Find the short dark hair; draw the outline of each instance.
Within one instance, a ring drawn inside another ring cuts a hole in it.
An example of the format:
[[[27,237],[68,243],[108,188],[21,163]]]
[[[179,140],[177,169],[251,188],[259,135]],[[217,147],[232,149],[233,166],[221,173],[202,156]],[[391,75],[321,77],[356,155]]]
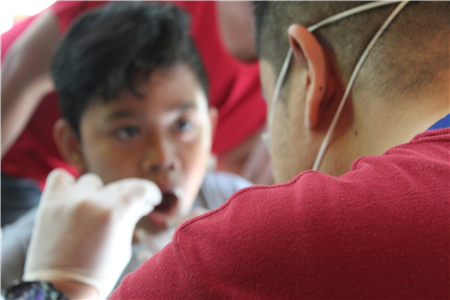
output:
[[[449,2],[438,2],[426,1],[420,2],[412,1],[402,10],[377,43],[365,62],[359,77],[367,76],[366,84],[371,93],[381,95],[394,90],[400,93],[414,93],[429,84],[436,77],[444,75],[448,77],[449,57]],[[277,76],[289,48],[287,32],[288,26],[295,23],[308,27],[336,14],[368,2],[342,1],[257,1],[255,9],[256,45],[259,58],[267,59],[272,63]],[[348,81],[357,61],[372,38],[383,23],[398,4],[393,4],[356,14],[321,28],[314,32],[315,36],[337,65],[339,71],[344,82]]]
[[[186,13],[170,4],[134,2],[114,2],[86,13],[75,21],[58,45],[51,61],[51,73],[59,99],[60,108],[62,115],[69,123],[78,136],[81,116],[88,106],[96,101],[108,102],[123,91],[129,91],[137,96],[141,96],[135,87],[136,80],[149,77],[155,70],[163,68],[169,68],[179,63],[185,63],[190,67],[207,94],[207,81],[200,57],[189,34],[189,18]]]

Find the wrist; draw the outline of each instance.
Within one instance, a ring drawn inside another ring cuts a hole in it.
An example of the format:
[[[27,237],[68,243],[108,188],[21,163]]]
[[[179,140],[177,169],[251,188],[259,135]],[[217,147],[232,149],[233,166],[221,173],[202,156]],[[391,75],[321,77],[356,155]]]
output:
[[[69,300],[64,293],[56,289],[50,282],[40,281],[26,281],[16,280],[8,285],[2,292],[2,300],[11,300],[15,299],[28,300]]]
[[[54,270],[46,270],[34,271],[26,270],[22,279],[29,282],[32,281],[45,282],[53,285],[55,289],[63,293],[68,299],[99,299],[100,295],[99,290],[96,285],[96,281],[82,275],[64,271]]]
[[[66,297],[70,299],[99,299],[99,294],[97,289],[89,285],[83,283],[71,281],[62,281],[52,280],[51,282],[58,291],[63,292]]]
[[[9,300],[15,299],[30,300],[58,300],[81,299],[99,299],[99,294],[97,290],[91,286],[83,283],[63,281],[24,281],[16,280],[2,291],[2,299]]]

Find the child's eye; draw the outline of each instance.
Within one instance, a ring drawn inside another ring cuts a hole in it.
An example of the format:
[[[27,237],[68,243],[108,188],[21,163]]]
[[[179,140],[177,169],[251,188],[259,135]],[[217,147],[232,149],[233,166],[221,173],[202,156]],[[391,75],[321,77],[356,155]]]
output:
[[[176,126],[177,126],[177,130],[181,132],[182,133],[187,133],[193,130],[194,125],[193,122],[186,120],[182,120],[184,121],[179,121]]]
[[[139,128],[135,126],[128,126],[130,127],[125,127],[120,129],[115,132],[116,137],[122,140],[129,140],[138,135],[139,133]]]

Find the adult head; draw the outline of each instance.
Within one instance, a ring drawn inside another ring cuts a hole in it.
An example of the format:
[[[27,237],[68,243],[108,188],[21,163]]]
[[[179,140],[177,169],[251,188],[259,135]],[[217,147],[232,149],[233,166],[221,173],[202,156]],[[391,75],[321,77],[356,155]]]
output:
[[[293,48],[293,56],[274,113],[274,122],[269,128],[272,138],[271,149],[276,181],[285,182],[301,172],[311,168],[357,62],[374,35],[396,7],[395,3],[356,14],[325,26],[311,33],[306,28],[336,14],[363,4],[359,2],[263,2],[257,4],[256,11],[257,46],[260,59],[262,84],[265,97],[270,100],[274,91],[275,82],[289,47]],[[449,57],[449,2],[412,2],[407,5],[393,21],[378,41],[364,63],[346,103],[319,170],[332,175],[340,175],[350,170],[351,163],[360,156],[378,155],[394,146],[408,141],[416,134],[424,131],[442,116],[448,115],[449,83],[448,75]]]
[[[187,214],[197,194],[205,173],[210,150],[215,112],[208,109],[206,94],[207,86],[205,74],[198,54],[189,35],[189,21],[187,15],[180,10],[168,4],[131,2],[122,2],[107,5],[84,15],[74,23],[57,48],[51,64],[51,72],[60,101],[62,119],[55,125],[54,136],[62,156],[84,173],[91,172],[98,174],[105,184],[128,177],[138,177],[156,182],[163,194],[162,202],[149,217],[149,227],[163,228],[167,217],[174,214]]]

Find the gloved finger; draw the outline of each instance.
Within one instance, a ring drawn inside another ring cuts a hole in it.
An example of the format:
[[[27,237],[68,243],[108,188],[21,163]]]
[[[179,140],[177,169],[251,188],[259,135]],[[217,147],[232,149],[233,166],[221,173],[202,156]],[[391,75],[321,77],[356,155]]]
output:
[[[161,202],[162,197],[161,192],[157,185],[150,181],[142,179],[132,178],[128,178],[110,184],[110,188],[114,189],[118,196],[119,206],[128,210],[129,214],[139,218],[151,212],[155,206]]]
[[[161,191],[157,185],[151,181],[143,179],[135,178],[128,178],[116,182],[117,184],[117,192],[122,195],[127,197],[122,199],[125,201],[145,199],[145,201],[153,205],[157,205],[160,204],[162,197]]]
[[[76,184],[77,188],[83,191],[88,192],[92,192],[97,191],[103,186],[103,182],[101,178],[96,174],[92,173],[82,175],[77,181]]]
[[[47,175],[46,184],[44,190],[44,194],[53,192],[58,190],[62,188],[72,186],[75,181],[75,177],[64,169],[54,169],[54,170],[50,172],[48,176]]]

